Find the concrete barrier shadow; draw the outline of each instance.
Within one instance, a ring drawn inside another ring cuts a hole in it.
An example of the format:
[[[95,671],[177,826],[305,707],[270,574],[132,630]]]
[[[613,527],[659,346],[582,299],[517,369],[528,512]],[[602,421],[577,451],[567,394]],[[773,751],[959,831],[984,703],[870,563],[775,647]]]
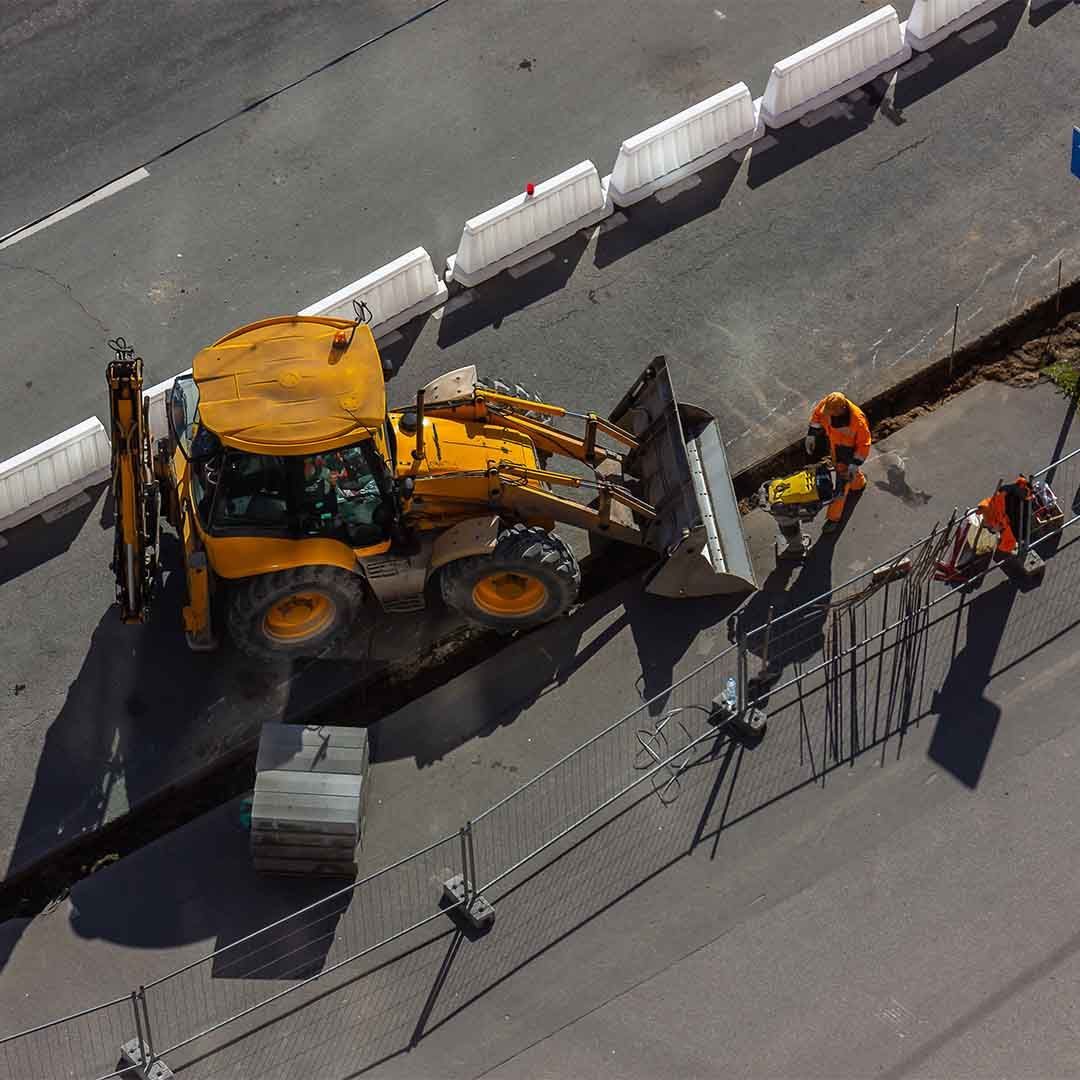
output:
[[[1028,12],[1029,24],[1036,28],[1061,11],[1071,6],[1077,6],[1077,0],[1031,0]]]
[[[96,512],[102,529],[111,529],[113,524],[111,495],[107,483],[100,483],[86,490],[84,499],[76,498],[76,504],[70,510],[51,521],[44,520],[40,515],[6,532],[3,537],[7,544],[0,549],[0,586],[31,571],[68,551],[87,523]]]
[[[889,87],[888,76],[876,79],[835,102],[813,111],[803,118],[769,134],[773,142],[760,143],[751,148],[747,182],[748,188],[755,189],[804,164],[820,154],[867,130],[881,114],[897,125],[904,123],[887,102]]]
[[[443,309],[437,340],[439,347],[447,348],[488,327],[499,328],[505,318],[536,304],[564,288],[572,276],[589,243],[588,234],[579,230],[570,237],[526,261],[452,297]]]
[[[898,71],[894,95],[894,107],[900,111],[943,87],[1007,48],[1027,9],[1027,0],[1011,0],[975,24],[949,37],[926,52],[918,54]]]
[[[602,269],[719,208],[733,186],[741,167],[741,162],[728,157],[677,184],[625,209],[617,210],[614,216],[601,223],[593,263]]]

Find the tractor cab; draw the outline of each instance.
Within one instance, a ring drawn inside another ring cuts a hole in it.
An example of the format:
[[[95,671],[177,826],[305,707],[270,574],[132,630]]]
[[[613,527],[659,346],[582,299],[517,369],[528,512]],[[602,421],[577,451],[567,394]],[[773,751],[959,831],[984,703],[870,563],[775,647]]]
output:
[[[174,464],[179,483],[187,482],[202,532],[210,538],[245,536],[293,539],[320,538],[340,541],[354,548],[368,548],[388,540],[396,514],[394,483],[385,459],[393,434],[386,422],[382,370],[369,329],[335,320],[269,320],[238,330],[198,354],[191,374],[178,377],[169,395],[167,414],[177,454]]]

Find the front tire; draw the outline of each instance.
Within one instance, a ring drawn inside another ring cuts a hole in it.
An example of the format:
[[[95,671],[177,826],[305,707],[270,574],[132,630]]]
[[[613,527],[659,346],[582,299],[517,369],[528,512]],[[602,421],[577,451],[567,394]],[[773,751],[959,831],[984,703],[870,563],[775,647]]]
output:
[[[542,528],[518,523],[501,533],[490,555],[472,556],[449,563],[440,572],[440,587],[444,602],[471,622],[485,628],[507,631],[537,626],[563,615],[576,601],[580,586],[580,570],[574,554],[562,540]]]
[[[241,651],[254,659],[270,662],[319,655],[345,638],[365,602],[365,589],[361,578],[338,567],[307,566],[262,575],[242,581],[233,588],[228,613],[228,624],[231,637]]]

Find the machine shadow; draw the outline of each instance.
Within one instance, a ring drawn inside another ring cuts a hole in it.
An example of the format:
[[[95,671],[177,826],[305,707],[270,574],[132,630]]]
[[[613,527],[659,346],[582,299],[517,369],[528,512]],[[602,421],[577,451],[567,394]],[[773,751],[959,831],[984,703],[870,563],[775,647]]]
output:
[[[1023,18],[1027,5],[1026,0],[1011,0],[959,34],[951,35],[938,45],[916,57],[901,69],[897,79],[894,97],[894,107],[901,112],[910,105],[933,93],[1004,50],[1009,44]]]
[[[538,303],[563,289],[572,276],[584,254],[589,242],[587,232],[579,231],[567,239],[521,264],[452,297],[444,307],[436,342],[442,348],[447,348],[488,327],[499,329],[506,317]]]
[[[515,722],[537,701],[561,687],[623,630],[630,629],[640,669],[630,673],[642,702],[654,700],[650,710],[660,712],[677,665],[702,631],[723,623],[744,597],[718,597],[696,600],[668,600],[645,595],[639,578],[635,577],[589,601],[570,617],[537,629],[506,646],[496,656],[436,688],[420,702],[374,724],[371,730],[378,762],[412,757],[420,767],[432,764],[475,737],[483,738]],[[590,637],[593,627],[607,619],[602,631]],[[439,724],[431,724],[431,715],[439,716]]]
[[[741,167],[741,161],[727,157],[674,187],[673,191],[662,191],[616,214],[601,224],[594,257],[595,266],[602,269],[645,246],[714,211],[720,206],[733,186]]]

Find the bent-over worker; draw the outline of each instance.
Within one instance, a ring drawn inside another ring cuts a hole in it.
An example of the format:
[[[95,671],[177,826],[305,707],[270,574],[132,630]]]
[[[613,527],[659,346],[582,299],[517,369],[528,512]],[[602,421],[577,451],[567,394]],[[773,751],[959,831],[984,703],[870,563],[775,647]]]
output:
[[[867,483],[861,468],[868,455],[871,442],[870,428],[864,413],[841,392],[831,392],[819,401],[812,413],[805,443],[808,455],[815,455],[819,435],[825,434],[828,439],[831,459],[837,474],[838,492],[828,505],[826,522],[823,531],[827,533],[838,528],[843,514],[848,492],[861,491]]]

